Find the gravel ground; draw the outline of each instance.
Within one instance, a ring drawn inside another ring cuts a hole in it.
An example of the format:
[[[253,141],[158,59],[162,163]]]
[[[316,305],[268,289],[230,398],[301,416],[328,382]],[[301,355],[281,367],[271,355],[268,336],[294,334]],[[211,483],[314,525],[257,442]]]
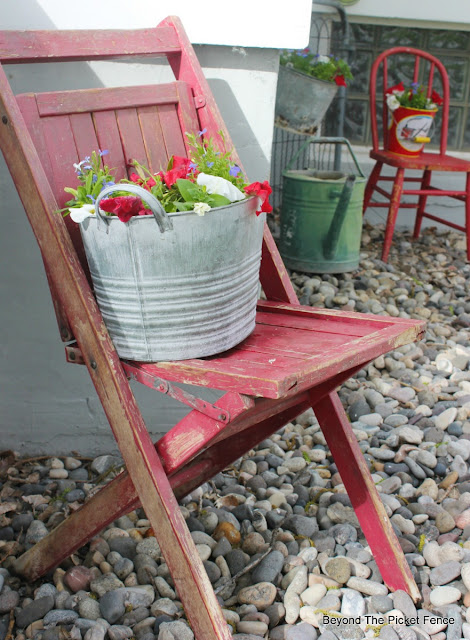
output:
[[[390,593],[381,578],[313,412],[306,412],[181,502],[181,509],[236,640],[341,640],[378,637],[389,640],[456,640],[470,637],[470,369],[470,267],[465,261],[463,234],[426,231],[420,241],[411,245],[409,235],[397,232],[388,265],[379,259],[383,229],[365,227],[360,269],[342,276],[291,274],[302,304],[424,319],[428,322],[424,340],[378,358],[346,383],[339,392],[381,497],[420,590],[423,602],[416,606],[405,592]],[[32,585],[14,575],[13,561],[122,468],[120,458],[109,455],[90,460],[72,456],[19,460],[11,451],[0,453],[0,638],[114,640],[191,640],[193,636],[156,540],[142,509],[121,518],[47,577]]]

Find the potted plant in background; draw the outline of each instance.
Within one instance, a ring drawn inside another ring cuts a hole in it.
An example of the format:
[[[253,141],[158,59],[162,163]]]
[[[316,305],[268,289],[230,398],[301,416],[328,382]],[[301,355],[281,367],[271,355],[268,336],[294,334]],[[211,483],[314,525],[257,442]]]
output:
[[[268,199],[271,190],[267,182],[249,184],[241,170],[232,160],[228,151],[219,151],[211,140],[203,141],[203,130],[198,136],[188,135],[190,150],[189,158],[172,156],[166,170],[153,174],[139,162],[133,161],[129,178],[117,183],[102,157],[106,152],[94,152],[75,166],[79,186],[65,188],[73,197],[67,204],[71,218],[79,224],[97,301],[118,354],[123,358],[142,361],[179,360],[209,356],[234,347],[253,331],[259,290],[259,272],[265,213],[271,211]]]
[[[321,122],[337,91],[337,86],[346,86],[347,81],[353,78],[348,62],[333,55],[324,55],[314,54],[307,48],[302,50],[281,52],[279,74],[277,89],[275,113],[277,118],[291,128],[304,133],[314,133]]]
[[[428,95],[427,88],[414,81],[408,87],[401,82],[396,85],[388,88],[385,92],[386,103],[390,114],[389,126],[385,141],[385,146],[388,151],[401,155],[412,157],[417,157],[422,153],[425,144],[430,142],[434,117],[443,101],[438,92],[434,90]]]

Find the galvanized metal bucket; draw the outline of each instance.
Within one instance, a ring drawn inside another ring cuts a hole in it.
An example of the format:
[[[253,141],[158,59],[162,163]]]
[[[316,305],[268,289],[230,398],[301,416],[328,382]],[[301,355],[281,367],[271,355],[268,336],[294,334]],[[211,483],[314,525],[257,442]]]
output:
[[[309,131],[311,133],[319,126],[326,112],[337,92],[338,86],[334,83],[323,81],[290,68],[280,65],[279,72],[275,108],[275,115],[285,120],[291,128],[301,132]]]
[[[154,216],[135,216],[126,224],[113,216],[107,217],[99,214],[99,200],[117,188],[110,187],[103,190],[96,202],[97,215],[83,220],[80,227],[97,301],[110,335],[120,357],[140,361],[179,360],[208,356],[230,349],[246,338],[254,329],[259,286],[259,271],[265,214],[255,215],[258,199],[254,197],[209,211],[202,217],[193,212],[167,214],[156,199],[145,190],[135,185],[119,185],[119,190],[135,193],[151,206]]]

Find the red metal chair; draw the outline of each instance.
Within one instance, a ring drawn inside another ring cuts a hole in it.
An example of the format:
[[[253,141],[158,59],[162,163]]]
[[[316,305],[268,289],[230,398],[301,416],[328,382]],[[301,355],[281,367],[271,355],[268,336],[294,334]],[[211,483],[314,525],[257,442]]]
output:
[[[42,253],[68,362],[86,365],[128,468],[19,559],[15,569],[32,581],[53,568],[119,516],[142,504],[153,528],[197,640],[230,640],[231,635],[176,501],[217,473],[307,408],[313,407],[385,582],[393,589],[404,589],[417,601],[419,593],[348,421],[335,388],[375,357],[420,337],[424,325],[421,321],[301,307],[266,226],[260,277],[268,302],[259,302],[256,329],[240,346],[214,357],[176,362],[139,363],[120,360],[110,339],[90,287],[80,237],[71,223],[56,212],[69,197],[62,190],[74,177],[72,164],[94,149],[107,148],[110,152],[109,164],[124,176],[132,157],[157,169],[174,153],[185,154],[185,132],[206,129],[209,137],[223,130],[228,148],[231,141],[193,50],[177,18],[169,18],[156,28],[131,31],[74,31],[0,32],[0,61],[4,64],[166,55],[177,81],[150,87],[106,88],[14,96],[4,71],[0,66],[0,145]],[[132,378],[187,405],[193,410],[159,441],[153,445],[127,379]],[[222,389],[226,393],[213,405],[179,388],[176,383],[206,386]]]
[[[470,260],[470,162],[457,158],[446,153],[447,145],[449,110],[449,81],[445,67],[437,58],[423,51],[407,47],[396,47],[384,51],[375,61],[372,67],[370,78],[370,108],[372,131],[372,148],[370,155],[376,162],[366,186],[364,202],[364,213],[369,206],[388,208],[388,212],[382,256],[382,260],[387,261],[390,249],[399,208],[417,208],[413,237],[418,238],[423,218],[428,218],[464,232],[467,236],[467,259]],[[441,121],[439,152],[423,153],[418,157],[406,157],[387,151],[388,120],[389,116],[385,99],[385,90],[392,84],[389,80],[389,62],[394,56],[400,56],[400,63],[406,62],[408,56],[413,59],[413,81],[427,86],[427,95],[430,96],[434,87],[443,96],[443,103],[439,110]],[[465,224],[462,226],[427,212],[426,205],[429,196],[447,196],[462,201],[465,207]],[[432,171],[449,172],[459,172],[465,175],[465,189],[461,190],[441,189],[431,184]],[[381,89],[383,102],[380,119],[377,101],[377,82],[379,76],[382,83]],[[384,165],[397,168],[394,176],[380,174]],[[370,202],[374,191],[387,198],[388,202]],[[381,180],[394,182],[390,192],[378,185]],[[420,182],[418,188],[410,189],[404,188],[404,182]],[[402,202],[402,196],[418,196],[417,202]],[[404,175],[407,170],[420,171],[422,175],[416,176]],[[382,137],[382,148],[379,144]]]

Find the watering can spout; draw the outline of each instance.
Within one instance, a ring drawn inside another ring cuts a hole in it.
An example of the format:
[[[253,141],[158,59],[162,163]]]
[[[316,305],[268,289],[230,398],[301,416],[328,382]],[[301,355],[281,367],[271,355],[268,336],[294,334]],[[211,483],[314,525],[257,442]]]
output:
[[[347,176],[334,214],[330,226],[323,243],[323,247],[324,255],[327,260],[332,260],[336,253],[339,239],[346,215],[349,203],[353,192],[353,188],[356,180],[356,175],[351,174]]]

